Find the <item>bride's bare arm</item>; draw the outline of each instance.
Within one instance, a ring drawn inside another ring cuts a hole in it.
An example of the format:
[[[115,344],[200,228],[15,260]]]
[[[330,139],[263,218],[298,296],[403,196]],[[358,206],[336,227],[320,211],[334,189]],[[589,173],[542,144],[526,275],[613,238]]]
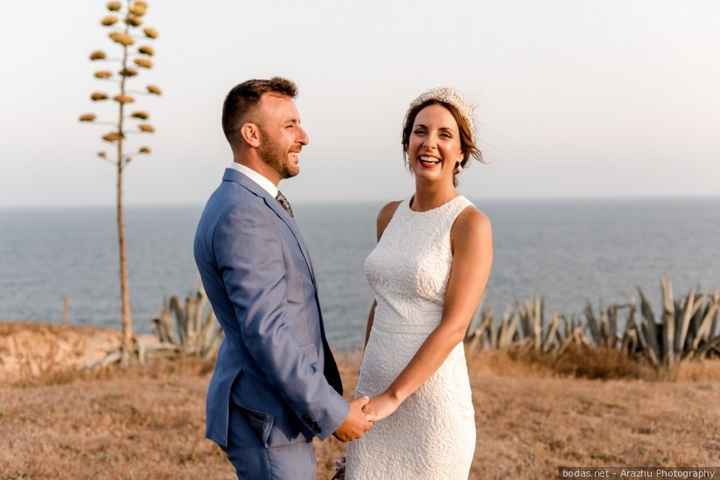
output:
[[[376,234],[378,242],[400,203],[400,201],[394,201],[385,205],[380,211],[377,217],[376,226]],[[363,351],[367,345],[367,344],[374,320],[374,315],[377,302],[373,300],[368,316],[364,345]]]
[[[492,234],[490,221],[485,215],[474,208],[469,206],[459,215],[451,231],[451,241],[453,256],[444,302],[444,306],[441,323],[428,337],[409,363],[383,394],[371,399],[370,403],[365,406],[364,411],[377,420],[392,414],[403,401],[417,390],[443,363],[452,350],[462,341],[469,324],[478,307],[489,276],[492,262]]]

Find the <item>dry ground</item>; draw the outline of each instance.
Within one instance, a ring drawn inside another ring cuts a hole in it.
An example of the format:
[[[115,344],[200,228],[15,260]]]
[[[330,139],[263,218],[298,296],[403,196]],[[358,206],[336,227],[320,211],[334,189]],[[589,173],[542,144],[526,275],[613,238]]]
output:
[[[104,356],[107,351],[111,351],[119,346],[121,337],[118,331],[87,326],[53,325],[38,323],[0,321],[0,384],[14,381],[25,377],[42,375],[70,367],[78,367],[93,363]]]
[[[557,478],[557,466],[615,466],[630,465],[703,466],[720,465],[720,364],[716,362],[683,367],[668,380],[654,378],[648,373],[614,365],[603,374],[590,362],[577,368],[499,353],[473,356],[470,366],[478,435],[471,479],[524,479]],[[203,438],[205,391],[211,367],[197,360],[164,361],[143,368],[109,369],[91,374],[50,373],[10,385],[0,385],[0,480],[53,479],[232,479],[232,470],[219,449]],[[344,448],[333,440],[318,445],[319,463],[318,478],[328,478],[331,467]],[[339,361],[349,392],[354,387],[360,355],[344,354]],[[598,377],[629,376],[634,378],[595,380],[562,376],[570,370]]]
[[[36,322],[22,322],[0,321],[0,384],[13,383],[38,376],[46,378],[68,370],[82,368],[94,365],[104,359],[108,353],[119,349],[121,342],[121,333],[116,330],[91,326],[48,324]],[[147,334],[135,336],[137,341],[147,347],[157,344],[156,337]]]

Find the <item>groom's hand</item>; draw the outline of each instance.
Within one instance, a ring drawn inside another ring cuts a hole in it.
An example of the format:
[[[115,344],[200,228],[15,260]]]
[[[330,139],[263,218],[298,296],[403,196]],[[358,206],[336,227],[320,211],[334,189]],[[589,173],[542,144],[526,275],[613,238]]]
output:
[[[334,432],[334,436],[339,440],[344,442],[352,441],[361,437],[372,428],[373,423],[368,418],[365,412],[363,412],[363,408],[369,401],[369,397],[365,396],[357,399],[350,402],[350,410],[342,425]]]

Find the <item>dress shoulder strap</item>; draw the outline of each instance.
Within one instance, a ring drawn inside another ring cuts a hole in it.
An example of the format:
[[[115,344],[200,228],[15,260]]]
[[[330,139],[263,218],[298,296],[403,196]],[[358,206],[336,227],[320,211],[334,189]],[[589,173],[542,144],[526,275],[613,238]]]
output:
[[[460,195],[453,200],[448,213],[448,217],[453,223],[456,218],[466,207],[475,205],[465,197]]]
[[[403,199],[402,201],[390,202],[396,204],[387,210],[391,210],[389,217],[385,223],[383,227],[383,231],[379,232],[381,237],[384,232],[390,227],[394,220],[401,215],[403,203],[407,202]]]

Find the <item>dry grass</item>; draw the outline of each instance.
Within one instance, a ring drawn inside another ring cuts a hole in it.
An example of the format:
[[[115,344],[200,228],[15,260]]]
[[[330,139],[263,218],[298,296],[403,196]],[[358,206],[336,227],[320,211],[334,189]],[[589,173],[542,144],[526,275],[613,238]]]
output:
[[[469,360],[478,434],[471,479],[523,479],[556,478],[558,465],[585,466],[634,465],[701,466],[720,464],[720,409],[714,408],[720,395],[720,362],[691,363],[677,370],[672,381],[646,376],[646,370],[634,370],[611,359],[604,368],[601,359],[576,353],[554,361],[513,353],[482,353]],[[158,360],[147,366],[122,370],[113,368],[91,373],[49,374],[0,389],[0,480],[61,478],[66,479],[232,479],[233,473],[222,452],[203,437],[205,392],[212,365],[192,358],[172,361]],[[318,478],[328,479],[335,461],[343,452],[344,446],[333,439],[316,445],[318,453]],[[360,357],[358,353],[340,355],[340,367],[348,392],[354,389]],[[571,377],[578,374],[603,380]],[[571,357],[580,364],[572,368]]]
[[[585,345],[572,345],[560,355],[541,354],[533,350],[520,348],[508,351],[484,351],[471,357],[477,367],[502,376],[529,376],[537,378],[571,378],[597,380],[641,380],[649,382],[720,382],[720,360],[694,361],[684,361],[667,368],[659,370],[643,359],[634,360],[614,348],[591,348]]]
[[[610,348],[593,348],[580,344],[572,344],[559,355],[543,354],[531,349],[519,348],[505,352],[484,352],[479,355],[484,358],[488,358],[497,363],[506,358],[506,365],[498,364],[496,370],[502,372],[509,368],[531,368],[535,375],[571,377],[602,380],[621,379],[633,379],[656,380],[669,378],[667,373],[658,372],[648,362],[632,360],[620,351]]]
[[[489,367],[483,358],[473,359],[471,380],[478,428],[478,440],[472,472],[474,478],[555,478],[560,465],[583,466],[661,465],[670,466],[702,466],[717,465],[720,461],[720,410],[706,408],[717,401],[720,385],[712,380],[720,371],[720,361],[707,366],[710,377],[697,377],[697,382],[678,382],[635,380],[591,380],[564,377],[548,368],[538,377],[536,363],[524,364],[498,354]]]
[[[58,325],[24,322],[4,322],[0,323],[0,382],[8,383],[18,381],[33,382],[56,377],[75,377],[69,371],[92,362],[103,357],[107,351],[118,347],[120,340],[119,333],[114,330],[85,326]]]
[[[221,451],[203,438],[204,418],[204,399],[209,370],[206,364],[193,360],[173,361],[158,361],[144,368],[136,367],[127,370],[107,369],[91,374],[81,374],[70,380],[67,375],[58,383],[55,377],[49,377],[50,385],[28,384],[0,389],[0,479],[45,479],[54,478],[77,479],[115,478],[132,479],[172,479],[211,478],[231,478],[231,471]]]

